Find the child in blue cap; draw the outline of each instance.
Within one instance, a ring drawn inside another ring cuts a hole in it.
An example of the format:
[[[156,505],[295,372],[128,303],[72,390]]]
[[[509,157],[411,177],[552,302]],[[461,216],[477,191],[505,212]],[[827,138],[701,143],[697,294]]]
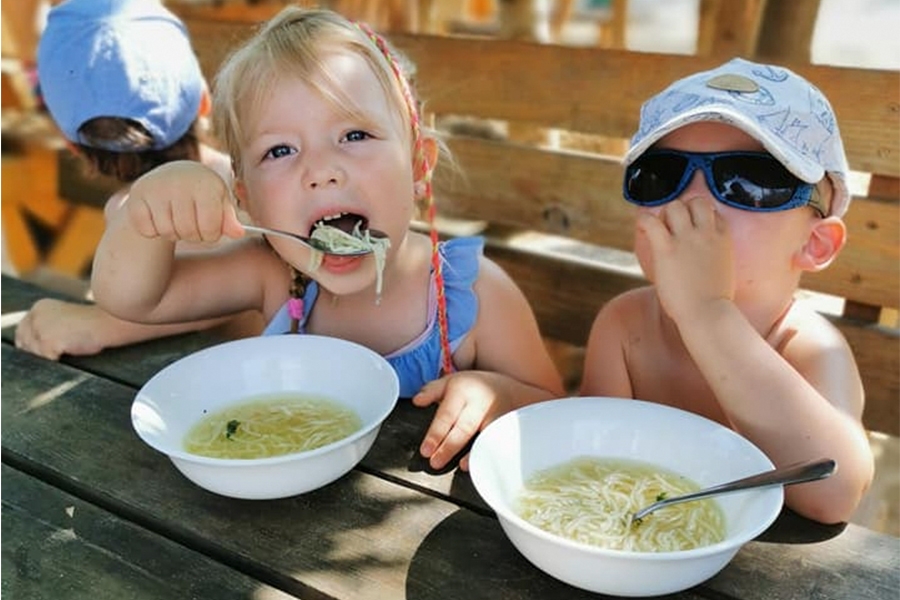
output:
[[[39,88],[48,111],[73,150],[92,171],[119,180],[124,186],[107,201],[105,212],[107,220],[127,197],[131,182],[157,166],[176,160],[200,161],[214,169],[225,181],[231,181],[229,157],[204,142],[199,120],[211,111],[209,92],[183,23],[157,0],[68,0],[51,9],[37,52]],[[37,301],[16,330],[16,346],[55,360],[63,354],[92,354],[109,347],[208,327],[231,320],[230,318],[166,325],[147,325],[120,320],[95,306],[44,299]],[[242,331],[257,332],[262,328],[257,316],[250,312],[229,328],[236,335]]]
[[[844,337],[824,316],[793,300],[803,274],[826,269],[846,243],[846,228],[842,218],[851,200],[847,185],[848,167],[834,111],[823,94],[806,80],[786,68],[737,59],[677,81],[643,105],[639,128],[625,157],[624,197],[637,207],[635,251],[651,286],[629,291],[607,303],[598,314],[590,333],[581,389],[583,395],[634,397],[693,411],[732,428],[759,446],[777,466],[820,457],[834,458],[839,471],[827,480],[785,488],[786,504],[801,515],[826,523],[845,521],[850,517],[873,479],[873,458],[861,420],[865,396],[855,359]]]

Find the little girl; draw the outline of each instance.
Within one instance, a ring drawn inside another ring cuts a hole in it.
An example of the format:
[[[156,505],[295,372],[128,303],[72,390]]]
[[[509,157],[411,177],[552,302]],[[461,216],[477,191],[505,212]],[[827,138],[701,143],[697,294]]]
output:
[[[384,41],[365,26],[355,24],[330,11],[286,7],[225,62],[215,81],[213,126],[231,155],[236,200],[256,224],[306,235],[325,223],[350,231],[355,226],[385,232],[389,239],[381,292],[376,294],[376,261],[372,255],[351,258],[327,255],[316,268],[308,247],[286,238],[246,239],[215,255],[175,256],[176,240],[211,242],[244,236],[229,190],[217,174],[196,162],[170,162],[139,179],[102,239],[95,258],[92,283],[98,304],[122,318],[158,323],[215,317],[251,308],[259,309],[267,321],[266,334],[307,333],[338,337],[360,343],[385,356],[399,374],[402,395],[420,406],[441,402],[419,450],[436,470],[445,466],[482,427],[502,413],[521,405],[563,395],[561,379],[543,344],[533,312],[512,279],[483,255],[481,238],[460,238],[444,242],[407,230],[420,200],[433,218],[431,178],[438,154],[438,141],[421,127],[416,104],[402,69]]]

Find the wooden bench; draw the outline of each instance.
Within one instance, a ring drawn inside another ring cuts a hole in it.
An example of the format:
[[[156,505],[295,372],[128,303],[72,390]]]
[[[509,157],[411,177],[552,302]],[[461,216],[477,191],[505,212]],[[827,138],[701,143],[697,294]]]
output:
[[[440,168],[435,181],[442,232],[446,235],[478,233],[487,237],[487,253],[516,279],[535,309],[545,337],[577,349],[583,347],[597,309],[616,294],[645,283],[631,251],[634,211],[621,197],[622,168],[619,160],[637,123],[641,102],[681,76],[722,63],[720,55],[688,56],[547,45],[508,40],[392,33],[389,39],[418,65],[416,83],[428,117],[442,128],[462,175]],[[854,201],[846,218],[850,242],[830,269],[804,278],[801,296],[816,301],[847,337],[857,357],[868,396],[864,420],[869,430],[900,434],[900,365],[898,317],[900,283],[900,128],[898,124],[900,73],[895,71],[782,63],[816,83],[832,102],[837,113],[854,178]],[[251,22],[182,11],[209,81],[230,47],[252,33]],[[573,362],[561,365],[573,386],[578,382],[580,363],[576,350]]]

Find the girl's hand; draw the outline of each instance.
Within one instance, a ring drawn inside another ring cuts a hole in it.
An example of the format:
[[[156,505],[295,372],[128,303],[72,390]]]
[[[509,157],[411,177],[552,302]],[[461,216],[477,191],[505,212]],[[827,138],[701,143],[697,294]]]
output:
[[[468,370],[458,372],[426,384],[412,400],[414,406],[425,407],[437,402],[439,406],[420,448],[421,455],[427,458],[432,469],[442,469],[469,444],[477,433],[498,417],[516,408],[553,397],[550,392],[521,382],[506,375],[495,372]],[[460,459],[459,465],[462,470],[468,470],[469,456],[467,451]]]
[[[195,161],[175,161],[157,167],[134,182],[125,205],[129,221],[134,229],[145,238],[162,238],[170,241],[215,242],[224,236],[238,238],[243,235],[243,229],[238,220],[228,187],[215,171]]]
[[[685,202],[679,201],[669,203],[657,214],[642,212],[638,215],[637,234],[646,236],[652,253],[653,280],[663,308],[676,323],[688,322],[704,314],[705,307],[718,300],[733,300],[735,285],[732,243],[727,224],[710,201],[697,198]]]
[[[425,407],[437,402],[439,405],[431,424],[420,447],[420,454],[428,460],[431,467],[437,470],[445,467],[469,442],[477,432],[498,416],[498,394],[489,381],[495,374],[477,371],[461,371],[426,384],[412,400],[414,406]],[[460,459],[460,468],[468,470],[468,453]]]

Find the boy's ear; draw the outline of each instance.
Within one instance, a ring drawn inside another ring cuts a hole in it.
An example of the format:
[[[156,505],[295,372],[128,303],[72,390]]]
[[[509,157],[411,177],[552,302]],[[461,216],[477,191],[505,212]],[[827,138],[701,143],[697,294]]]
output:
[[[212,108],[212,104],[211,95],[207,86],[204,86],[201,94],[201,98],[199,107],[198,112],[198,117],[206,117],[210,116]]]
[[[846,243],[846,226],[840,217],[830,216],[816,221],[810,231],[808,240],[801,250],[798,257],[799,267],[806,271],[813,272],[821,271],[829,266]]]
[[[83,158],[82,153],[78,147],[75,143],[69,140],[64,138],[65,140],[65,146],[68,151],[75,156]]]

